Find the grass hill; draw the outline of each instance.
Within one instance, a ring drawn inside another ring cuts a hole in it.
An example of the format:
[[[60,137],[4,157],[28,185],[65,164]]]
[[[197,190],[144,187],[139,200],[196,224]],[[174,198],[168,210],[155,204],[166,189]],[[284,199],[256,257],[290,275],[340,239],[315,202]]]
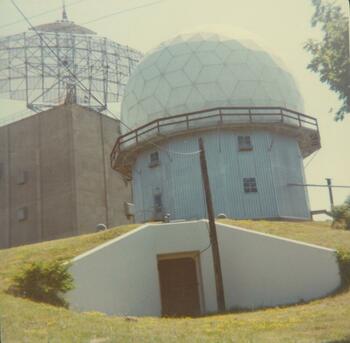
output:
[[[133,229],[138,225],[128,225],[103,232],[65,239],[13,248],[0,251],[0,305],[1,343],[24,342],[28,343],[51,342],[63,343],[78,342],[105,343],[110,342],[218,342],[270,342],[313,342],[350,342],[350,291],[345,292],[306,304],[241,313],[233,313],[195,318],[186,318],[174,319],[149,317],[137,318],[110,317],[96,312],[78,313],[65,309],[14,297],[6,293],[13,276],[25,263],[40,260],[68,260],[108,240],[121,235]],[[242,227],[332,248],[341,249],[350,252],[350,231],[333,230],[327,222],[307,222],[299,223],[289,222],[243,221],[222,220],[228,224],[234,224]]]

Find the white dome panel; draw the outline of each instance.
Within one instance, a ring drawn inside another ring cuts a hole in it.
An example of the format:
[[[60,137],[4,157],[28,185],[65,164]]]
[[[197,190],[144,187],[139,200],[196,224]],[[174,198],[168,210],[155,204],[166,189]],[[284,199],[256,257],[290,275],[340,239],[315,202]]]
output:
[[[213,65],[207,65],[203,66],[196,80],[195,79],[196,83],[211,83],[215,80],[217,80],[223,68],[223,65],[221,64],[215,64]]]
[[[173,57],[168,50],[169,49],[164,49],[160,54],[157,59],[156,62],[156,67],[161,71],[166,69],[173,58]]]
[[[192,81],[192,82],[196,80],[200,72],[201,72],[202,66],[197,56],[196,55],[192,55],[184,67],[184,70],[186,74],[190,81]]]
[[[179,71],[174,71],[166,74],[165,77],[165,78],[168,82],[172,88],[175,88],[188,85],[190,84],[190,81],[186,74],[183,70],[177,70]]]
[[[281,61],[250,39],[238,39],[213,33],[197,33],[180,35],[160,45],[146,55],[135,70],[126,87],[121,112],[121,119],[130,127],[135,128],[157,118],[170,116],[182,113],[206,109],[210,107],[239,106],[280,106],[303,112],[303,101],[292,76],[286,69]]]
[[[171,87],[168,81],[164,79],[161,79],[157,88],[155,92],[155,96],[160,103],[162,104],[163,108],[165,107],[169,98],[171,90]]]

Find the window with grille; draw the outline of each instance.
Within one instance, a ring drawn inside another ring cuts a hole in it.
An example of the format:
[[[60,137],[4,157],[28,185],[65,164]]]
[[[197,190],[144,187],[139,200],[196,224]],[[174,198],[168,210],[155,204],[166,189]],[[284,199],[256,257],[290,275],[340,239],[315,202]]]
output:
[[[244,178],[243,180],[244,192],[247,193],[253,193],[257,192],[256,178]]]
[[[159,159],[159,155],[158,151],[157,151],[150,153],[150,160],[149,167],[154,167],[159,165],[160,163]]]
[[[249,151],[253,150],[253,147],[251,141],[251,137],[249,136],[238,136],[238,147],[239,151]]]

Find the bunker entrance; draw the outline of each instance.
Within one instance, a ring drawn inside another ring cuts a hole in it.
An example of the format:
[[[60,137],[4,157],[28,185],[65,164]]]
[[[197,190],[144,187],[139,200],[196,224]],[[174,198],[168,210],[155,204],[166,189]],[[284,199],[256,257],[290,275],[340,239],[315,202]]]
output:
[[[196,256],[175,256],[164,255],[162,256],[158,256],[158,268],[161,294],[162,314],[164,316],[195,316],[201,313],[200,305],[199,276],[198,278],[199,271]]]

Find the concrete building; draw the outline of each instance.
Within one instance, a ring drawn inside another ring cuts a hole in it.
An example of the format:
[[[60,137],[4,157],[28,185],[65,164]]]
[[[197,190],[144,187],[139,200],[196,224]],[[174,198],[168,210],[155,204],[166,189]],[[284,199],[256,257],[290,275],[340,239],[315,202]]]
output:
[[[118,139],[112,155],[112,162],[115,169],[132,179],[136,222],[162,218],[168,212],[171,219],[200,219],[206,216],[198,151],[198,138],[202,136],[205,146],[215,214],[223,213],[232,218],[275,218],[303,220],[310,219],[310,209],[307,190],[292,184],[305,184],[303,159],[321,147],[317,120],[303,113],[303,100],[293,77],[279,59],[254,41],[240,37],[229,37],[209,32],[180,35],[161,44],[146,55],[136,68],[126,87],[122,105],[121,118],[129,128]]]
[[[55,107],[7,125],[0,128],[0,248],[4,248],[29,243],[94,232],[97,224],[102,223],[111,227],[129,222],[124,215],[124,201],[130,201],[130,189],[119,175],[111,169],[109,156],[116,136],[120,129],[118,121],[87,108],[72,104]]]
[[[72,308],[81,311],[100,311],[112,315],[156,316],[165,315],[196,315],[218,311],[212,253],[209,243],[207,220],[163,224],[146,224],[130,233],[114,239],[79,256],[72,261],[71,272],[74,278],[75,289],[68,293],[67,298]],[[252,309],[262,307],[291,304],[306,301],[328,295],[340,285],[340,275],[335,251],[333,250],[217,223],[218,239],[219,243],[226,305],[226,310],[241,309]]]

